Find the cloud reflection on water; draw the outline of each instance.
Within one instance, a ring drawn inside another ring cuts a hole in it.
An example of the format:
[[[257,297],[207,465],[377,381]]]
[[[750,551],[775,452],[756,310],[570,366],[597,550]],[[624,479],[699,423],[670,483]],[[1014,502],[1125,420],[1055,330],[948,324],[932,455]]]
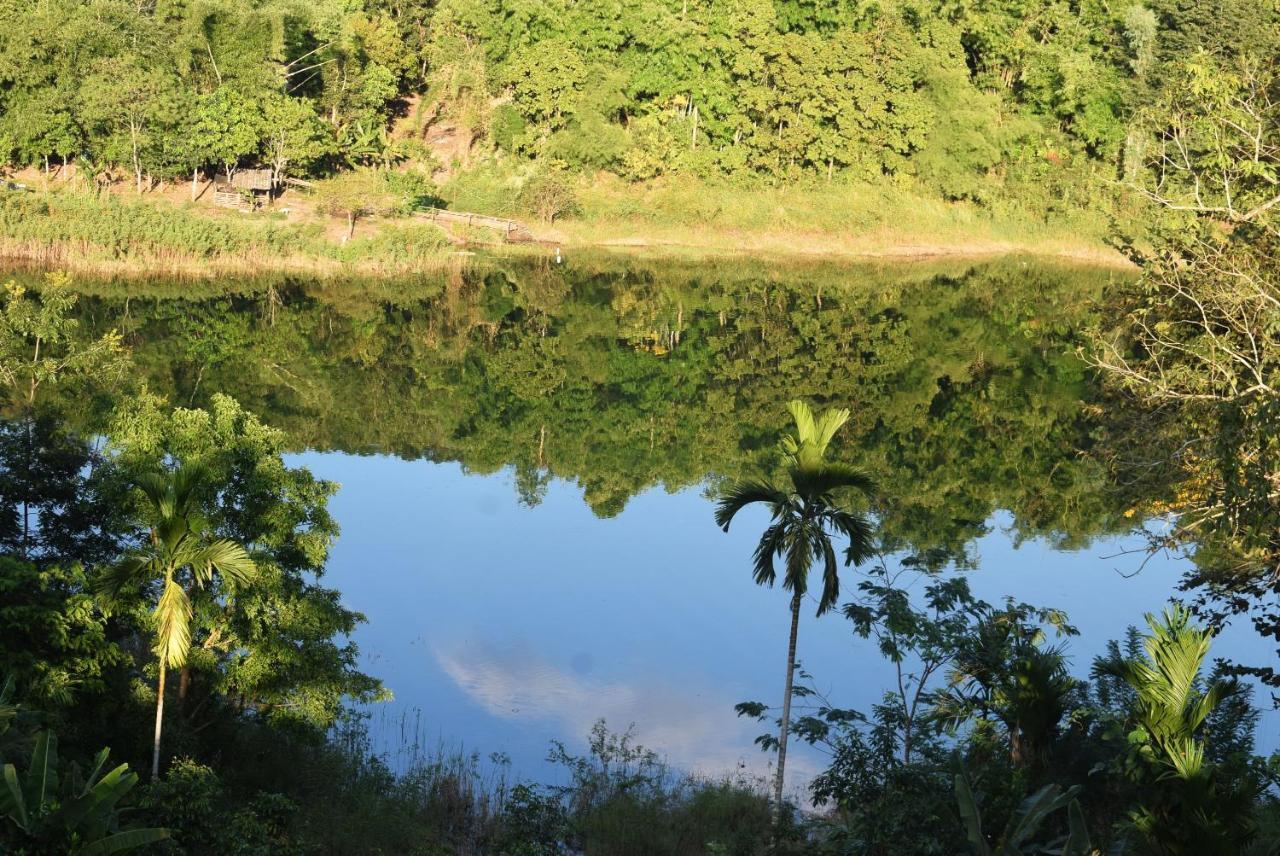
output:
[[[594,677],[580,669],[585,655],[574,656],[568,670],[524,648],[485,645],[438,647],[433,652],[439,666],[469,698],[494,716],[512,720],[533,719],[554,723],[557,733],[585,736],[594,722],[603,718],[613,732],[633,726],[636,740],[683,770],[713,777],[737,773],[755,777],[771,774],[771,757],[754,750],[753,739],[765,726],[736,716],[732,705],[742,699],[730,699],[701,686],[679,685],[654,676],[624,681]],[[802,751],[789,755],[788,779],[791,786],[805,783],[821,768]]]

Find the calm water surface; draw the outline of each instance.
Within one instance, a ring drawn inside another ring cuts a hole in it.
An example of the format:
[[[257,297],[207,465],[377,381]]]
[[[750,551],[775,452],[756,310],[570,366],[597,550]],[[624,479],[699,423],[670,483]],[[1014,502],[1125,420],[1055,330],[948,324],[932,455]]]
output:
[[[1076,350],[1108,290],[1127,286],[1116,273],[1034,265],[1023,261],[872,268],[591,260],[559,267],[537,262],[494,263],[397,284],[266,283],[128,286],[102,284],[85,305],[90,324],[122,328],[153,387],[181,403],[227,392],[289,434],[296,463],[342,485],[330,507],[343,528],[325,580],[369,620],[356,634],[367,670],[384,679],[397,697],[374,716],[378,738],[394,749],[402,720],[429,742],[508,754],[516,775],[551,778],[544,756],[552,739],[579,750],[593,721],[624,729],[680,767],[710,773],[766,771],[768,759],[751,744],[761,726],[735,718],[734,702],[778,701],[789,621],[785,594],[753,585],[749,558],[766,513],[749,510],[725,534],[712,523],[712,494],[726,480],[769,469],[788,398],[800,396],[853,409],[835,454],[865,468],[881,486],[875,510],[891,555],[916,555],[944,573],[966,572],[977,595],[1063,608],[1083,633],[1069,647],[1079,675],[1104,645],[1169,599],[1181,569],[1171,558],[1141,564],[1127,511],[1137,500],[1110,487],[1096,459],[1107,441],[1109,414]],[[889,684],[891,669],[836,613],[815,620],[810,609],[800,625],[800,659],[834,704],[867,709]],[[1269,653],[1249,632],[1231,629],[1214,653],[1257,661]],[[820,754],[802,746],[793,760],[796,786],[823,766]],[[1276,748],[1280,719],[1268,712],[1259,735],[1264,748]]]

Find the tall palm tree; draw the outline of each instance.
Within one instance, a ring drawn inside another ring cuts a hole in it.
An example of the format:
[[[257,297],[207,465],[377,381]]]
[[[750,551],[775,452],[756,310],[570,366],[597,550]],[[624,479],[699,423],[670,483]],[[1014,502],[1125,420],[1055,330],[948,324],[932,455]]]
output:
[[[99,582],[99,592],[114,598],[124,591],[141,587],[158,592],[153,610],[155,633],[154,651],[158,660],[158,683],[151,778],[158,778],[167,669],[184,666],[191,646],[192,592],[210,585],[216,574],[231,585],[244,585],[252,579],[256,567],[244,547],[230,540],[211,538],[211,526],[199,508],[200,495],[207,485],[209,475],[199,466],[188,465],[144,474],[135,483],[145,497],[150,527],[149,539],[143,548],[106,570]]]
[[[784,557],[783,587],[791,593],[791,621],[774,790],[776,807],[782,807],[786,756],[801,601],[808,590],[808,575],[814,564],[822,564],[822,588],[817,611],[819,617],[837,603],[839,592],[838,563],[832,537],[842,536],[848,541],[844,552],[845,564],[859,564],[873,553],[872,527],[866,515],[854,509],[854,496],[869,497],[873,487],[869,479],[853,467],[825,459],[832,436],[849,418],[849,410],[829,410],[815,417],[805,402],[796,400],[787,405],[795,424],[795,435],[784,435],[780,445],[786,467],[784,481],[748,480],[731,487],[719,501],[714,519],[727,532],[736,513],[757,502],[768,506],[773,520],[763,533],[754,553],[754,577],[757,584],[772,586],[776,580],[775,557]]]

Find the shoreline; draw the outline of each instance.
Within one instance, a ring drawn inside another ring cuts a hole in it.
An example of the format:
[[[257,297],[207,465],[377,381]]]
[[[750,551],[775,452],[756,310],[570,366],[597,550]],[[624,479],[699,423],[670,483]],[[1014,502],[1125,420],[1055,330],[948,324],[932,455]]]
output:
[[[775,263],[900,264],[928,261],[1018,257],[1132,271],[1133,263],[1098,237],[1076,237],[1067,225],[1057,233],[1042,224],[1029,224],[1023,235],[1001,236],[1008,224],[986,219],[895,230],[884,220],[843,229],[799,224],[784,230],[708,220],[678,224],[651,222],[641,217],[591,216],[527,225],[533,241],[509,243],[471,227],[453,228],[408,215],[361,220],[350,237],[329,219],[230,214],[162,199],[131,199],[63,191],[4,194],[0,209],[0,264],[10,267],[54,268],[102,277],[172,277],[191,280],[254,275],[309,276],[321,279],[384,278],[448,272],[485,259],[545,257],[555,253],[693,262],[732,259]]]
[[[1136,270],[1132,262],[1110,247],[1056,246],[1049,242],[979,241],[909,241],[856,248],[848,246],[785,248],[776,245],[781,239],[737,244],[681,242],[640,237],[587,242],[539,238],[527,243],[467,242],[418,262],[407,264],[373,258],[350,261],[306,255],[234,255],[206,258],[138,250],[111,259],[102,245],[62,242],[19,246],[0,235],[0,265],[6,269],[54,269],[105,277],[172,277],[192,280],[255,275],[312,276],[321,279],[364,278],[393,278],[407,275],[444,273],[466,265],[492,259],[552,256],[558,247],[567,258],[575,254],[651,260],[673,259],[686,262],[739,260],[756,262],[850,265],[881,263],[906,265],[936,261],[988,260],[1013,257],[1118,270]]]

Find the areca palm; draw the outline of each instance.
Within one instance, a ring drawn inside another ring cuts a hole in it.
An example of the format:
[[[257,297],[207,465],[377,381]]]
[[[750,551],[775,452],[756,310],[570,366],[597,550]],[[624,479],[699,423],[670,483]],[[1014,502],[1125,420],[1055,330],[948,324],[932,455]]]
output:
[[[146,499],[146,510],[150,519],[150,531],[146,546],[106,570],[98,584],[102,593],[114,598],[127,590],[143,588],[157,593],[152,614],[155,632],[154,652],[158,661],[158,683],[151,777],[158,777],[167,668],[184,666],[191,646],[192,592],[210,586],[216,574],[232,586],[247,584],[256,572],[254,564],[244,547],[230,540],[211,538],[211,527],[200,508],[200,497],[209,477],[202,468],[190,465],[143,474],[135,483]]]
[[[1205,723],[1218,705],[1240,689],[1237,683],[1217,679],[1203,680],[1200,672],[1211,647],[1212,631],[1195,625],[1191,611],[1177,604],[1165,610],[1162,616],[1146,615],[1150,633],[1143,641],[1143,653],[1126,658],[1114,657],[1094,662],[1094,673],[1119,677],[1135,691],[1128,713],[1130,750],[1141,762],[1132,769],[1143,787],[1144,797],[1140,806],[1129,816],[1149,852],[1223,853],[1241,852],[1257,831],[1252,813],[1256,797],[1250,785],[1219,776],[1216,767],[1206,756]]]
[[[769,508],[772,520],[765,529],[754,552],[754,578],[757,584],[773,586],[777,577],[775,558],[783,559],[783,588],[791,592],[791,621],[774,790],[776,806],[781,807],[801,601],[808,590],[810,570],[816,565],[821,567],[822,583],[817,612],[819,616],[835,605],[839,595],[839,564],[833,538],[841,536],[845,539],[844,564],[859,564],[873,552],[872,527],[867,517],[853,506],[855,496],[869,497],[873,487],[869,479],[853,467],[826,459],[830,440],[849,417],[849,410],[828,410],[815,417],[806,403],[796,400],[787,405],[795,424],[795,434],[784,435],[780,445],[786,467],[784,481],[748,480],[731,487],[719,501],[714,519],[726,532],[738,511],[758,503]]]

